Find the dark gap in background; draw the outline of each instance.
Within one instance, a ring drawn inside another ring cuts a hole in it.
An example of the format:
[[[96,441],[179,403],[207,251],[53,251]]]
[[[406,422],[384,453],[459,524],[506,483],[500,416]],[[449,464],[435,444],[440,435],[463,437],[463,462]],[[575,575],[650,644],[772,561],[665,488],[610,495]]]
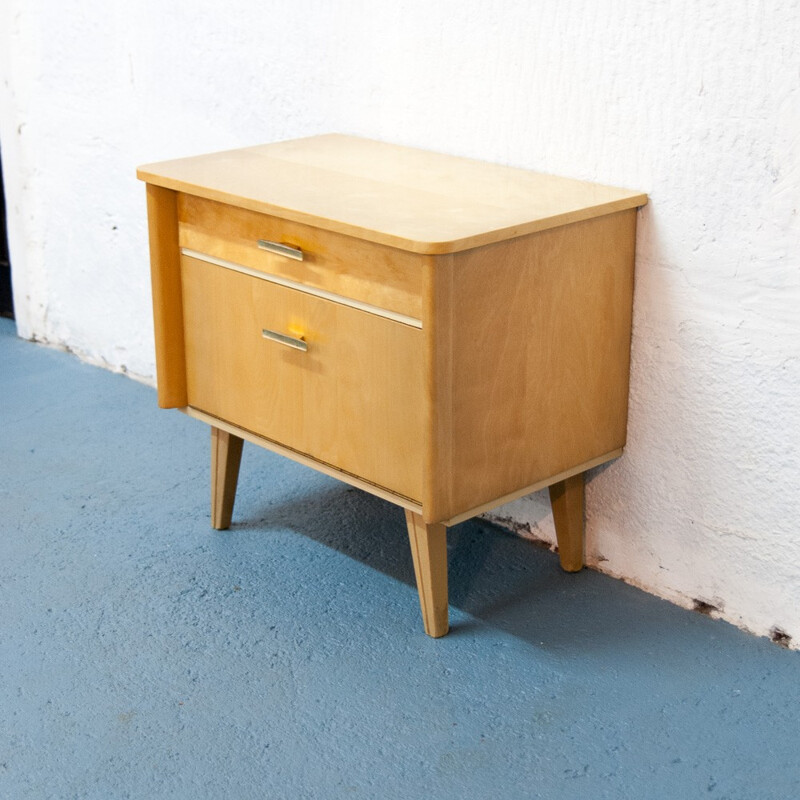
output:
[[[12,318],[14,317],[10,266],[7,233],[6,207],[2,171],[2,161],[0,161],[0,280],[0,316]]]

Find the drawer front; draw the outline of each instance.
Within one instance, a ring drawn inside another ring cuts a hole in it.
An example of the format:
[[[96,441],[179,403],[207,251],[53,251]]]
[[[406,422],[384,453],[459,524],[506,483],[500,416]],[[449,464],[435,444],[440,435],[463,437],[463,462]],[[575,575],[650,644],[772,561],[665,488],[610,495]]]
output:
[[[179,242],[182,248],[204,254],[346,297],[417,319],[422,315],[422,256],[302,224],[181,193],[178,198]],[[262,249],[258,246],[261,239],[302,251],[302,261]]]
[[[422,357],[422,333],[419,329],[303,292],[185,256],[181,258],[185,333],[188,401],[190,405],[415,501],[420,500],[422,476]],[[291,340],[303,341],[306,351],[294,348]]]

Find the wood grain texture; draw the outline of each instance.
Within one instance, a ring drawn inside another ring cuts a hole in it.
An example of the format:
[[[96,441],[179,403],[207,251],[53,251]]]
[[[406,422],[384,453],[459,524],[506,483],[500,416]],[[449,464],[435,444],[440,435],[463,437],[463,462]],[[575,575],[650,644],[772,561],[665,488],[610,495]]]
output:
[[[222,259],[416,318],[421,318],[422,292],[422,261],[419,255],[283,219],[184,194],[178,196],[179,245]],[[303,250],[303,261],[296,261],[258,249],[258,239],[269,239]]]
[[[568,572],[580,571],[584,565],[584,473],[579,473],[549,486],[549,492],[557,539],[561,568]]]
[[[425,346],[425,362],[424,406],[425,444],[423,471],[423,515],[426,522],[441,522],[454,515],[453,490],[458,467],[453,461],[454,452],[452,414],[456,404],[452,369],[454,341],[453,309],[454,255],[427,256],[424,273],[424,285],[423,330]]]
[[[426,524],[421,516],[407,509],[405,514],[425,631],[429,636],[437,638],[445,635],[449,631],[448,608],[448,593],[446,527],[441,524]]]
[[[298,222],[409,251],[430,254],[451,253],[646,204],[647,198],[642,193],[351,137],[332,134],[141,166],[137,175],[149,183]]]
[[[334,478],[354,487],[372,494],[405,509],[421,514],[422,510],[421,504],[403,496],[391,492],[382,487],[320,461],[260,435],[195,408],[189,406],[178,409],[188,416],[209,425],[226,431],[244,440]]]
[[[213,426],[212,522],[218,528],[230,524],[242,439],[248,439],[404,506],[426,633],[439,637],[448,631],[446,526],[536,489],[549,485],[563,568],[575,571],[583,566],[583,471],[618,455],[625,444],[636,209],[647,201],[642,194],[341,136],[324,136],[176,161],[140,169],[149,186],[157,336],[164,370],[164,399]],[[297,261],[257,249],[260,238],[302,249],[305,260]]]
[[[146,185],[147,202],[156,359],[158,398],[159,406],[169,408],[186,406],[187,401],[185,370],[182,307],[182,295],[178,239],[176,193],[168,189],[152,185]]]
[[[558,473],[504,495],[498,496],[487,502],[461,512],[455,516],[443,521],[444,524],[450,527],[478,515],[491,511],[499,506],[512,502],[533,493],[549,487],[554,484],[618,458],[623,454],[623,450],[620,448],[596,457]]]
[[[227,270],[184,256],[182,260],[188,399],[187,404],[416,501],[421,497],[422,469],[422,331],[300,292]],[[265,328],[307,340],[308,352],[301,352],[261,337]]]
[[[430,522],[443,521],[526,486],[532,485],[625,445],[635,230],[635,212],[630,210],[454,255],[451,274],[443,263],[432,280],[429,317],[438,330],[428,333],[429,356],[427,386],[433,410],[431,467],[426,473],[431,483],[425,487],[424,516]]]
[[[243,439],[227,431],[211,426],[211,519],[212,527],[219,530],[229,529],[231,523],[243,446]]]

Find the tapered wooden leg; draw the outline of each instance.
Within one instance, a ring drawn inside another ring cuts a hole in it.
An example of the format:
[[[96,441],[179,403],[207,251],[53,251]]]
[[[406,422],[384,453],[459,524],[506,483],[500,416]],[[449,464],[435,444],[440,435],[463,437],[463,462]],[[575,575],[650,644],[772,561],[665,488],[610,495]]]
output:
[[[211,431],[211,517],[212,527],[218,530],[230,528],[240,465],[243,443],[241,438],[212,426]]]
[[[407,510],[405,512],[425,632],[435,638],[443,636],[448,632],[448,601],[446,527],[441,524],[426,524],[421,515]]]
[[[580,571],[584,565],[584,473],[580,473],[550,486],[549,491],[557,538],[561,566],[565,571],[572,572]]]

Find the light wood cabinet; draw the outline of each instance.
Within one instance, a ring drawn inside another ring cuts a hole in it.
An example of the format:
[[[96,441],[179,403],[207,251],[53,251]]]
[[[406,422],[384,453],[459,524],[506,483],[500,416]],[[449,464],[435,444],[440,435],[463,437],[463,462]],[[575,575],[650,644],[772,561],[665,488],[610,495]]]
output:
[[[212,525],[223,529],[230,524],[243,439],[278,452],[405,507],[426,633],[438,637],[447,632],[446,527],[515,498],[549,485],[563,568],[579,570],[583,563],[583,472],[620,455],[625,440],[636,212],[647,200],[643,194],[338,135],[330,135],[148,165],[137,173],[147,183],[159,403],[202,419],[212,427]]]

